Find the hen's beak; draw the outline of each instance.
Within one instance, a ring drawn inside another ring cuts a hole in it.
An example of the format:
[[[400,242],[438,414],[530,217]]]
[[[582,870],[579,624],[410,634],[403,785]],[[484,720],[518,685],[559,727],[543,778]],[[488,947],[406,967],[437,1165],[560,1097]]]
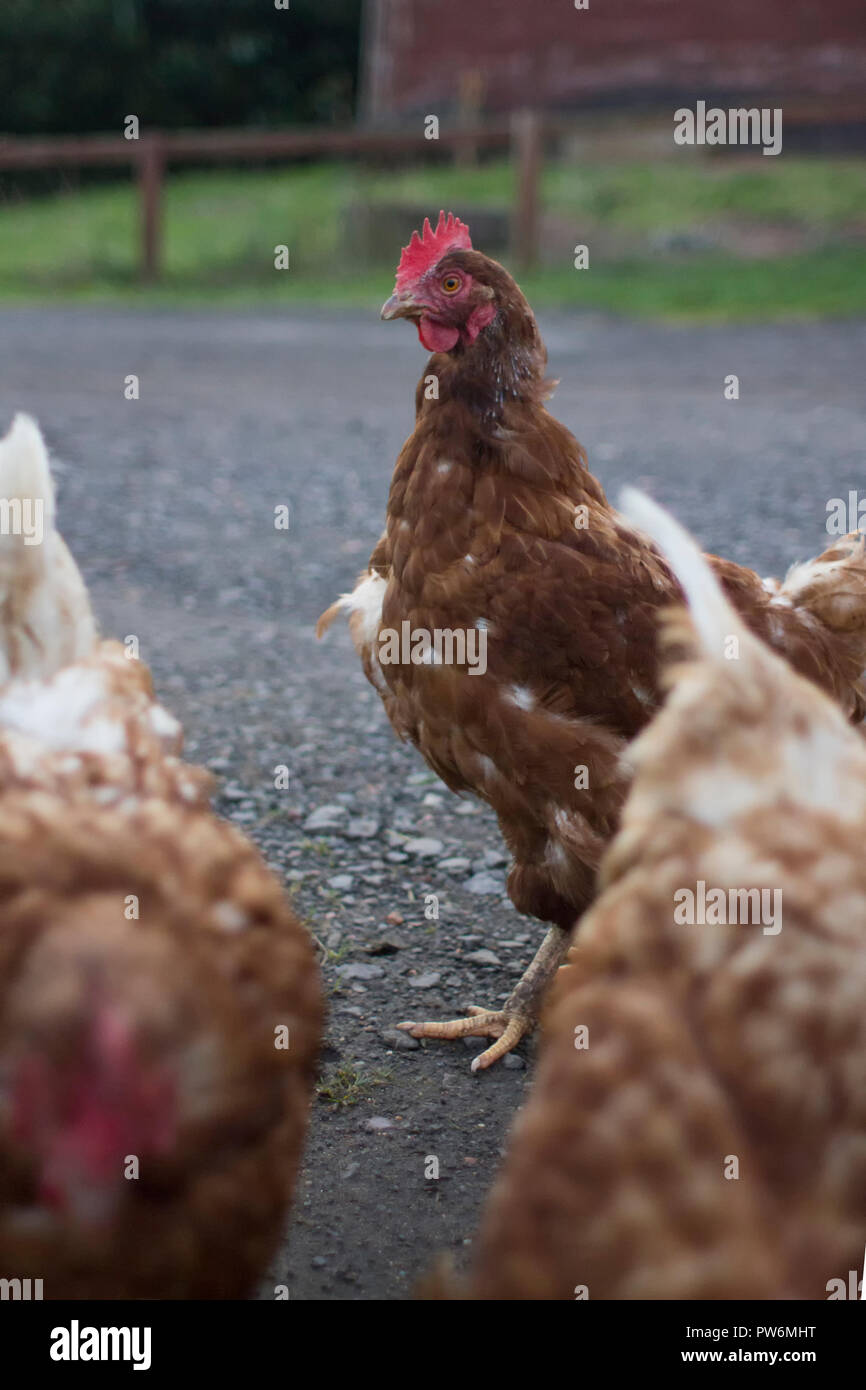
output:
[[[415,300],[410,293],[394,293],[381,308],[380,319],[387,321],[402,317],[409,318],[422,312],[424,307]]]

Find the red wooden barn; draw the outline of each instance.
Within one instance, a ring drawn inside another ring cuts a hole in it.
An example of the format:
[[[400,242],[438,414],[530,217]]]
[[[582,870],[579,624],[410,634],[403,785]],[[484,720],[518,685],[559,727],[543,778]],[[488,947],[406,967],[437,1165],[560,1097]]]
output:
[[[560,109],[609,105],[638,104],[657,106],[675,100],[773,99],[866,102],[866,3],[862,0],[589,0],[587,9],[577,9],[574,0],[366,0],[361,107],[362,119],[380,124],[419,114],[444,114],[458,106],[475,73],[481,73],[484,109],[502,112],[530,104]]]

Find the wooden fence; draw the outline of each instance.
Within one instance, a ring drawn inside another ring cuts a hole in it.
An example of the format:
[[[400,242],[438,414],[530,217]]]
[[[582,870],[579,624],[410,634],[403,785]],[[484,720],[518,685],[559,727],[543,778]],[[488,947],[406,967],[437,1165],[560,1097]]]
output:
[[[101,136],[41,138],[0,138],[0,170],[23,170],[131,166],[137,177],[140,212],[140,264],[142,279],[152,282],[159,279],[162,259],[163,196],[166,171],[169,166],[253,160],[292,160],[300,158],[344,156],[421,156],[445,149],[461,160],[481,150],[512,149],[517,162],[516,199],[513,218],[513,252],[518,263],[525,268],[535,262],[538,250],[539,192],[543,137],[552,125],[533,112],[521,112],[505,123],[468,125],[429,141],[423,134],[358,130],[327,130],[147,132],[136,139]]]
[[[446,149],[460,163],[472,162],[481,150],[511,151],[516,168],[515,199],[512,211],[512,255],[522,270],[537,263],[540,228],[540,184],[545,142],[556,136],[581,133],[592,142],[598,155],[598,117],[589,112],[567,117],[527,110],[514,113],[511,118],[489,123],[474,119],[467,100],[460,128],[442,131],[437,140],[427,139],[424,134],[361,129],[227,130],[166,132],[154,130],[134,140],[118,136],[0,138],[0,170],[131,166],[137,175],[140,211],[140,267],[143,280],[156,281],[161,271],[164,181],[168,166],[259,160],[289,161],[303,158],[412,156],[421,158]],[[820,99],[785,101],[777,97],[773,104],[783,107],[785,130],[845,125],[866,127],[866,101]],[[632,141],[643,127],[672,128],[670,107],[663,112],[609,112],[607,120],[620,121]],[[719,155],[721,148],[704,153]]]

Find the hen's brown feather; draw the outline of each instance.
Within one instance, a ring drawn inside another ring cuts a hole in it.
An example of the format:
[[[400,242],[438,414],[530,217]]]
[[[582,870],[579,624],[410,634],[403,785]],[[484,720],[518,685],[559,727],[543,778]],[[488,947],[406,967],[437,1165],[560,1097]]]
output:
[[[680,598],[679,588],[658,552],[611,509],[576,440],[544,408],[546,354],[529,307],[506,271],[476,251],[449,252],[435,273],[457,266],[494,292],[499,315],[471,344],[431,357],[417,392],[415,430],[398,457],[389,497],[386,530],[356,593],[340,602],[352,611],[352,635],[398,735],[411,740],[452,790],[474,792],[493,805],[514,861],[508,887],[517,908],[568,929],[592,897],[599,858],[617,823],[629,776],[621,753],[660,703],[654,631],[657,613]],[[861,674],[866,663],[866,563],[849,543],[844,576],[823,557],[811,565],[812,582],[769,588],[753,572],[720,559],[713,562],[726,590],[754,633],[764,638],[798,670],[834,695],[852,719],[864,714]],[[471,675],[466,666],[387,664],[378,660],[381,630],[477,630],[479,620],[487,624],[487,673]],[[849,598],[842,617],[815,593],[821,575],[832,592],[843,582]],[[430,399],[429,378],[437,380],[438,395]]]
[[[866,822],[866,748],[835,705],[745,633],[729,609],[708,646],[679,618],[668,639],[691,660],[671,671],[672,698],[631,750],[637,771],[618,834],[604,863],[602,896],[584,920],[550,997],[537,1077],[486,1210],[468,1288],[475,1297],[573,1299],[582,1285],[591,1299],[826,1298],[829,1282],[860,1268],[866,1224],[866,875],[862,851]],[[761,923],[677,923],[674,896],[702,881],[710,888],[781,890],[781,931],[766,933]],[[740,659],[724,660],[726,634],[740,634]]]

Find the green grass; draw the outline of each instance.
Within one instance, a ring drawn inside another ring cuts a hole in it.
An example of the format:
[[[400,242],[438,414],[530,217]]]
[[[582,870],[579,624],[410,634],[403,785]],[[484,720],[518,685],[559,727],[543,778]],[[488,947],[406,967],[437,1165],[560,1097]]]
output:
[[[112,184],[26,201],[0,195],[0,302],[60,301],[181,306],[314,305],[375,309],[389,291],[399,247],[382,247],[382,267],[362,264],[353,246],[345,211],[355,203],[386,201],[430,208],[508,208],[513,194],[513,171],[507,162],[495,162],[471,170],[442,165],[390,173],[337,164],[173,175],[166,188],[164,279],[151,289],[137,283],[138,207],[132,185]],[[588,308],[655,317],[734,319],[866,314],[866,258],[856,244],[866,228],[866,163],[853,160],[812,161],[782,158],[748,162],[672,160],[651,164],[549,165],[543,177],[544,210],[564,228],[566,242],[588,241],[592,269],[576,272],[564,253],[564,264],[522,276],[523,287],[538,307]],[[810,250],[771,259],[741,259],[723,252],[653,253],[654,239],[732,225],[744,228],[792,228],[810,238]],[[285,243],[291,250],[291,270],[279,273],[273,269],[274,246]],[[620,247],[619,259],[605,261],[599,252],[612,243]]]
[[[663,161],[653,164],[548,169],[543,183],[549,206],[565,209],[622,230],[650,232],[693,230],[708,220],[736,220],[758,225],[783,223],[831,232],[856,223],[866,227],[866,162],[848,159],[826,160],[788,159],[783,156],[750,161],[747,167],[739,167],[739,161]]]
[[[170,178],[166,185],[164,266],[167,279],[194,289],[197,281],[227,282],[232,278],[273,278],[273,247],[284,243],[293,248],[310,247],[310,256],[300,258],[323,268],[339,255],[339,211],[349,187],[344,170],[333,166],[312,166],[264,173],[194,173]],[[90,285],[106,288],[131,282],[137,273],[138,203],[131,185],[115,184],[33,201],[0,203],[0,285],[4,291],[16,280],[86,292]]]
[[[781,221],[830,231],[854,222],[866,227],[866,162],[852,159],[817,160],[768,158],[749,162],[748,168],[722,160],[700,162],[687,156],[683,159],[645,163],[571,164],[548,165],[542,176],[542,196],[546,209],[582,221],[602,222],[614,230],[651,232],[692,230],[708,219],[746,219],[760,226]],[[506,161],[471,169],[414,170],[390,176],[370,177],[366,186],[373,198],[438,205],[509,206],[514,192],[513,168]]]
[[[384,1069],[362,1069],[352,1064],[346,1064],[328,1068],[316,1087],[316,1092],[320,1100],[340,1110],[371,1099],[371,1091],[377,1087],[385,1085],[391,1080],[391,1073]]]
[[[824,252],[767,261],[743,261],[721,256],[701,256],[678,262],[623,262],[586,272],[543,272],[524,278],[523,286],[537,307],[577,306],[642,317],[696,320],[734,321],[866,316],[866,256],[862,250],[835,248]]]

